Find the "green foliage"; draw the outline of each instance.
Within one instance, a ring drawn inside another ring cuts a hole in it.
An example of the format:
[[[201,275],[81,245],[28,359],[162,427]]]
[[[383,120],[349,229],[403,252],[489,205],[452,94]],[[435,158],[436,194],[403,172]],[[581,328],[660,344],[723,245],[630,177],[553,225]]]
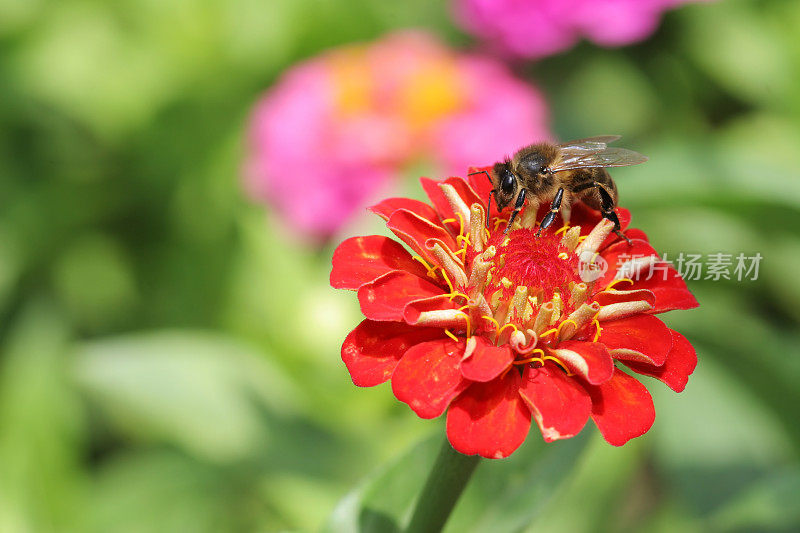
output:
[[[383,387],[366,390],[353,387],[339,358],[339,343],[360,316],[352,297],[326,286],[332,248],[317,250],[297,239],[271,212],[244,199],[239,185],[244,131],[252,104],[289,66],[334,45],[371,39],[393,29],[420,25],[458,47],[471,42],[449,20],[445,3],[311,0],[0,1],[0,531],[274,531],[278,530],[383,531],[403,525],[444,432],[438,423],[419,420]],[[590,431],[571,441],[545,445],[534,431],[522,449],[508,460],[482,463],[448,525],[448,531],[788,531],[800,529],[797,507],[800,398],[799,388],[800,210],[800,79],[799,2],[744,0],[689,5],[667,15],[655,36],[637,46],[604,50],[585,43],[568,52],[519,69],[548,96],[555,132],[565,139],[605,133],[624,133],[626,144],[652,157],[646,166],[615,171],[624,204],[660,251],[763,254],[758,281],[689,281],[702,307],[665,318],[697,345],[700,363],[685,392],[677,395],[648,380],[658,413],[653,431],[620,449],[610,448]],[[365,232],[383,231],[365,215],[356,225]],[[399,188],[420,193],[410,181]]]

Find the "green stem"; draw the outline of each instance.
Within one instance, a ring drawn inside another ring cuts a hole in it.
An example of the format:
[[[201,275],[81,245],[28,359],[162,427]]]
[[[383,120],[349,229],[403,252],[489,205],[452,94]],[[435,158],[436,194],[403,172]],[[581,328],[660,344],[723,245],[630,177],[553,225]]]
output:
[[[410,533],[433,533],[441,531],[450,515],[457,501],[467,484],[479,461],[480,456],[466,456],[454,450],[445,438],[443,445],[417,501],[414,511],[406,531]]]

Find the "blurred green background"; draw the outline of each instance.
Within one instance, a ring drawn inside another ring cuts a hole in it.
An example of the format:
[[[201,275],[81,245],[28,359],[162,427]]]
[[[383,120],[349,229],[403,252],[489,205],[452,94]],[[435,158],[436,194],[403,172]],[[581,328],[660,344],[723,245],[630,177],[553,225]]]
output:
[[[125,532],[224,531],[345,530],[351,518],[384,531],[380,511],[401,513],[421,484],[443,430],[439,421],[422,421],[392,397],[388,386],[356,390],[339,358],[339,343],[360,318],[355,298],[327,287],[331,247],[317,251],[301,243],[263,207],[248,203],[239,187],[244,131],[253,102],[290,65],[335,45],[374,39],[395,28],[426,27],[457,48],[473,42],[454,28],[444,3],[365,0],[119,0],[0,0],[0,532],[120,531]],[[618,450],[604,444],[594,430],[571,441],[544,446],[535,432],[512,459],[484,464],[453,517],[450,530],[501,531],[788,531],[800,529],[800,328],[800,38],[800,1],[729,0],[671,11],[654,37],[638,45],[609,51],[584,43],[564,54],[520,67],[520,73],[542,88],[551,104],[553,131],[562,139],[617,132],[652,160],[644,167],[615,171],[623,201],[657,249],[668,252],[763,254],[758,281],[690,281],[701,308],[665,317],[698,348],[699,365],[684,394],[674,394],[650,380],[658,414],[653,431]],[[337,507],[337,502],[378,466],[399,456],[430,435],[429,440]],[[359,224],[363,231],[382,231],[365,213]],[[410,177],[404,189],[422,195]]]

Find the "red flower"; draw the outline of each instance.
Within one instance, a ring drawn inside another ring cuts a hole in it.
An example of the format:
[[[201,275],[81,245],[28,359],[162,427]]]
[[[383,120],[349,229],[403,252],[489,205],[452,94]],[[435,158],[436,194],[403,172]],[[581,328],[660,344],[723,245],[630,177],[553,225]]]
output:
[[[519,226],[504,235],[508,214],[496,215],[487,229],[481,198],[488,198],[489,182],[478,174],[467,181],[453,176],[441,183],[423,178],[422,184],[433,206],[406,198],[387,199],[372,208],[415,256],[394,240],[381,236],[354,237],[343,242],[334,253],[331,286],[356,291],[365,320],[348,335],[341,350],[343,359],[356,386],[374,386],[391,379],[393,394],[423,418],[435,418],[447,411],[447,435],[455,450],[497,459],[509,455],[524,441],[533,419],[547,442],[575,436],[591,416],[606,440],[617,447],[649,430],[656,416],[649,392],[630,372],[653,376],[680,393],[697,363],[694,349],[682,335],[670,329],[654,315],[668,310],[693,308],[699,305],[676,270],[660,260],[641,229],[626,229],[631,217],[626,209],[617,210],[630,244],[612,233],[613,225],[582,204],[574,205],[570,224],[535,237],[533,230]],[[522,222],[531,223],[532,212]]]

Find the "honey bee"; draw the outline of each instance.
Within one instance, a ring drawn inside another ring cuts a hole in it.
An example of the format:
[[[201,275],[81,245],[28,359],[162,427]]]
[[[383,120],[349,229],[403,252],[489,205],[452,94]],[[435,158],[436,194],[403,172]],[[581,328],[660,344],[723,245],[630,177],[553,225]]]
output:
[[[509,231],[513,222],[527,200],[534,216],[542,202],[551,202],[550,210],[541,221],[536,235],[551,225],[560,210],[565,223],[569,221],[571,204],[581,200],[590,207],[598,210],[615,225],[614,232],[630,243],[629,239],[621,233],[619,220],[615,210],[618,198],[617,187],[605,168],[635,165],[645,162],[648,158],[634,151],[606,146],[621,137],[616,135],[607,135],[571,141],[561,144],[543,143],[535,144],[522,148],[511,158],[494,164],[491,172],[481,171],[470,174],[486,174],[493,186],[487,202],[486,217],[489,226],[491,199],[493,194],[499,211],[513,202],[514,208],[504,233]]]

